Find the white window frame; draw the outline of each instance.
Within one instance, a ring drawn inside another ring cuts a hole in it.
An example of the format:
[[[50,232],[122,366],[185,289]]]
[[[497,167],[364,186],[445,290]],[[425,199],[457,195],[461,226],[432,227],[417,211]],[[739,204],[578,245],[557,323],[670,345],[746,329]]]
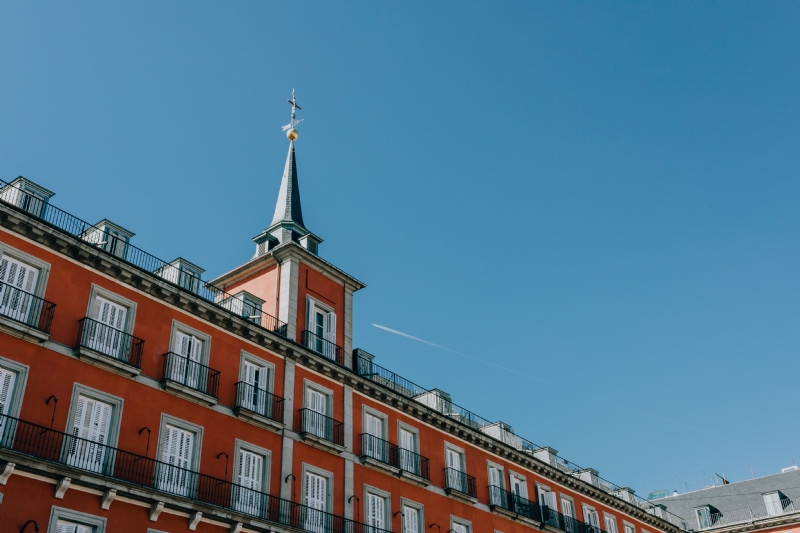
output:
[[[407,506],[416,510],[418,515],[418,533],[425,533],[424,504],[401,497],[400,500],[400,510],[404,513]],[[405,514],[401,515],[403,520],[401,524],[400,533],[405,533]]]
[[[400,445],[400,431],[403,430],[413,434],[415,438],[414,439],[414,449],[410,451],[419,455],[420,453],[420,433],[418,428],[409,425],[401,420],[397,420],[397,434],[398,448]]]
[[[18,418],[22,405],[30,367],[26,365],[10,359],[0,356],[0,368],[6,371],[11,372],[16,374],[13,393],[11,397],[8,401],[8,406],[6,415],[14,418]]]
[[[110,301],[127,309],[126,314],[125,325],[123,331],[128,334],[132,334],[134,329],[137,306],[136,302],[93,283],[90,290],[90,295],[85,316],[91,318],[94,305],[98,296]]]
[[[445,465],[447,465],[447,451],[450,450],[455,452],[459,455],[460,459],[460,472],[467,474],[466,467],[466,455],[464,449],[449,442],[444,442],[444,451],[445,455],[444,457],[445,461]]]
[[[124,403],[124,399],[99,390],[77,383],[73,383],[73,390],[69,407],[67,423],[65,433],[72,435],[73,426],[75,419],[79,396],[82,396],[111,405],[112,410],[106,446],[116,448],[118,441]]]
[[[325,512],[329,513],[333,513],[334,491],[334,473],[304,462],[302,463],[301,478],[301,493],[300,497],[303,504],[306,505],[306,496],[307,492],[306,485],[306,474],[309,473],[317,475],[326,478],[326,508]]]
[[[162,456],[162,449],[165,437],[165,429],[167,425],[173,426],[188,432],[194,433],[191,465],[189,469],[194,472],[199,472],[203,438],[204,427],[172,416],[162,412],[161,416],[157,441],[156,454],[156,459],[160,461]]]
[[[450,529],[455,529],[454,526],[456,524],[466,527],[466,533],[472,533],[472,522],[463,518],[452,515],[450,515]]]
[[[709,528],[713,526],[713,523],[711,517],[712,514],[710,506],[706,505],[702,506],[694,507],[694,512],[697,523],[700,530]],[[703,526],[700,519],[700,511],[705,511],[707,514],[708,522],[708,526]]]
[[[518,472],[509,469],[508,474],[508,491],[513,494],[513,485],[514,487],[513,479],[518,479],[525,488],[525,495],[520,497],[527,499],[530,502],[529,493],[529,489],[526,476]]]
[[[243,381],[245,376],[244,374],[245,362],[248,362],[268,369],[269,377],[266,390],[267,392],[272,394],[274,390],[275,368],[274,364],[264,359],[244,350],[241,350],[240,355],[239,376],[238,381]]]
[[[311,389],[326,396],[326,411],[325,416],[332,418],[333,408],[333,403],[334,391],[323,386],[304,377],[302,404],[303,408],[308,408],[306,403],[307,397],[307,390]]]
[[[783,507],[781,503],[783,494],[780,490],[774,490],[766,493],[762,493],[762,497],[765,507],[768,516],[778,516],[784,513]],[[777,495],[777,503],[779,508],[776,512],[772,512],[770,508],[772,504],[767,502],[767,496]]]
[[[388,415],[373,408],[365,404],[364,403],[362,410],[362,418],[361,433],[365,433],[366,419],[368,414],[374,417],[382,420],[381,429],[382,427],[382,434],[378,437],[385,441],[388,441],[388,424],[389,422]]]
[[[363,497],[363,511],[364,523],[367,523],[368,511],[368,497],[370,494],[383,499],[384,518],[383,516],[384,524],[383,530],[392,531],[391,501],[392,502],[390,493],[370,485],[364,484]]]
[[[504,490],[506,490],[506,484],[505,479],[506,473],[505,468],[501,465],[492,461],[487,459],[486,464],[486,468],[487,478],[491,485],[491,478],[490,469],[493,468],[499,470],[499,487]]]
[[[317,308],[323,311],[327,314],[331,314],[335,317],[335,322],[333,330],[333,340],[325,336],[325,332],[323,332],[323,339],[338,345],[337,341],[338,337],[337,331],[338,327],[338,317],[334,308],[330,305],[325,303],[320,300],[309,295],[307,295],[306,306],[306,329],[316,335],[315,323],[312,323],[311,319],[312,319],[311,313],[312,303],[314,308]]]
[[[602,528],[608,533],[619,533],[618,525],[617,520],[615,516],[605,512],[603,512],[603,519],[604,517]],[[607,527],[610,520],[614,526],[614,530],[612,531]]]
[[[636,529],[635,525],[623,519],[622,524],[623,522],[623,533],[636,533]]]
[[[262,473],[262,485],[261,492],[269,494],[270,490],[271,458],[271,450],[250,443],[237,438],[235,441],[233,469],[231,473],[231,480],[235,481],[239,466],[240,452],[242,450],[256,454],[264,457],[264,470]]]
[[[37,257],[22,251],[6,243],[0,241],[0,259],[6,255],[16,260],[27,264],[35,268],[39,269],[39,273],[36,284],[34,288],[33,294],[39,298],[43,298],[45,294],[51,268],[51,264]]]
[[[597,518],[598,523],[596,526],[592,526],[598,529],[598,530],[602,528],[602,524],[600,522],[600,515],[596,509],[592,505],[582,504],[582,511],[583,521],[587,526],[591,526],[589,522],[588,517],[589,513],[593,513]]]
[[[546,502],[544,500],[541,496],[542,493],[549,493],[553,495],[553,499],[556,505],[556,508],[551,510],[556,512],[560,512],[558,493],[557,493],[550,488],[550,486],[538,482],[535,483],[536,497],[537,504],[542,508]]]
[[[56,506],[52,506],[48,524],[47,533],[56,533],[57,529],[57,522],[60,520],[67,521],[79,524],[90,529],[92,533],[105,533],[106,529],[106,518]]]
[[[198,338],[202,343],[202,347],[200,364],[209,367],[211,342],[212,336],[192,327],[173,319],[171,328],[169,344],[169,351],[177,354],[178,350],[175,345],[178,332]]]

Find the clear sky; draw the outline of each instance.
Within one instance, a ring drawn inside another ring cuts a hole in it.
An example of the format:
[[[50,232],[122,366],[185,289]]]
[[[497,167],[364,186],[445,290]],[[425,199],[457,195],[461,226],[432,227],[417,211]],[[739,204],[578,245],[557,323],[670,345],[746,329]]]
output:
[[[286,99],[295,87],[302,112],[297,157],[306,226],[322,238],[321,255],[369,285],[355,297],[355,345],[378,355],[375,361],[424,386],[441,388],[482,416],[511,423],[519,435],[559,450],[563,456],[641,494],[656,489],[695,489],[709,483],[714,471],[736,480],[775,472],[800,458],[796,422],[800,325],[800,185],[796,176],[800,158],[800,4],[789,2],[364,2],[360,3],[178,2],[18,2],[0,3],[0,178],[23,175],[57,192],[52,203],[92,222],[107,217],[136,233],[133,243],[165,259],[183,256],[216,275],[248,260],[254,251],[252,240],[271,220],[288,143],[280,128],[290,117]],[[371,326],[377,323],[445,347],[447,351]]]

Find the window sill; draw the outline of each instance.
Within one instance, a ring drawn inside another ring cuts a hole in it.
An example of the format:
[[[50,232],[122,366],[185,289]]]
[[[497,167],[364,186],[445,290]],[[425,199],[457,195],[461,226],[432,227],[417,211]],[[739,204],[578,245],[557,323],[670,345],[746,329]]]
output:
[[[309,445],[332,453],[338,454],[343,451],[345,451],[345,447],[311,433],[304,432],[306,433],[299,433],[304,442]]]
[[[400,472],[399,468],[390,465],[386,463],[374,458],[370,456],[363,456],[363,454],[360,458],[363,465],[376,470],[396,476],[399,476]]]
[[[141,373],[141,369],[110,356],[90,349],[82,346],[78,346],[73,351],[74,355],[89,364],[103,368],[117,374],[121,374],[133,378],[137,376]]]
[[[261,428],[279,432],[283,430],[284,424],[241,407],[237,407],[233,409],[235,416],[241,420]]]
[[[477,497],[474,497],[467,494],[454,489],[446,488],[445,493],[450,497],[456,500],[472,505],[478,502]]]
[[[162,380],[161,383],[165,391],[193,402],[202,404],[209,407],[217,404],[219,402],[217,398],[181,384],[170,380]]]
[[[399,474],[400,478],[408,482],[416,485],[422,487],[426,487],[431,485],[431,481],[410,471],[401,470]]]
[[[51,335],[29,325],[16,321],[4,316],[0,315],[0,331],[2,331],[20,339],[32,341],[42,344],[50,339]]]

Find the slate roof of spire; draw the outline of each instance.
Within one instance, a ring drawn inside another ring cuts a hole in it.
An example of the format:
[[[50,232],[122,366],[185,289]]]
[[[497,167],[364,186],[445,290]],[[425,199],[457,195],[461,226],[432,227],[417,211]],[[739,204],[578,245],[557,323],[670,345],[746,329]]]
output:
[[[281,222],[293,222],[301,227],[305,230],[302,213],[299,186],[295,156],[294,144],[291,140],[276,206],[271,226]]]

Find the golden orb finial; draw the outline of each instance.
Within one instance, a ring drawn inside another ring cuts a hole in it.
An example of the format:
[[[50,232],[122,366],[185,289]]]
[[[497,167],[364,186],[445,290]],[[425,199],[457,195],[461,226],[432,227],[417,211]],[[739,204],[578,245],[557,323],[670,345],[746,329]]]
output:
[[[298,137],[298,132],[296,129],[292,128],[287,133],[287,138],[291,141],[295,141]]]

